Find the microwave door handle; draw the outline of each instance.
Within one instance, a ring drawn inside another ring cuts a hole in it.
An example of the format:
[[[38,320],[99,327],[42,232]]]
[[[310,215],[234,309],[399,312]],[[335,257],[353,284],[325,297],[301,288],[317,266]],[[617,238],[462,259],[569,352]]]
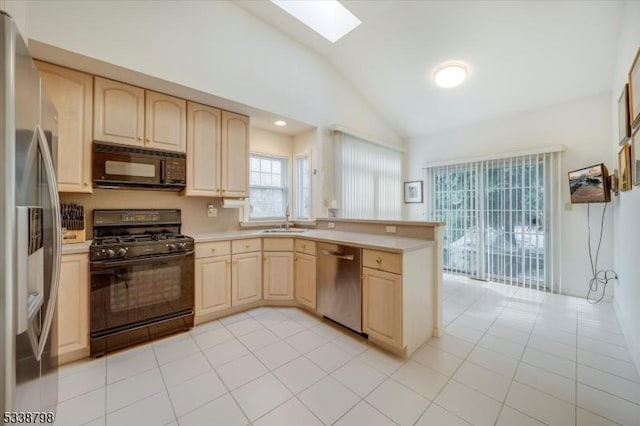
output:
[[[161,175],[161,183],[165,183],[167,182],[166,169],[166,164],[164,160],[160,160],[159,163]]]
[[[50,201],[52,209],[53,233],[53,246],[52,250],[53,254],[52,273],[49,299],[47,305],[36,353],[36,360],[40,360],[50,332],[57,299],[59,284],[61,264],[61,255],[62,241],[61,226],[60,203],[52,156],[48,145],[46,136],[39,124],[36,128],[39,149],[42,155],[44,173],[46,178]],[[33,333],[29,333],[31,338]]]

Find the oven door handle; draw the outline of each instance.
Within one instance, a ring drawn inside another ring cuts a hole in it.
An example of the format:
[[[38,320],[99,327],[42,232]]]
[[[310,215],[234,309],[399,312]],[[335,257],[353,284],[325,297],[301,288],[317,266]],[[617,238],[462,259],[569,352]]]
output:
[[[91,269],[105,269],[121,267],[143,263],[151,263],[164,262],[187,257],[193,255],[194,251],[188,251],[173,255],[151,256],[142,258],[107,261],[94,261],[90,262]]]

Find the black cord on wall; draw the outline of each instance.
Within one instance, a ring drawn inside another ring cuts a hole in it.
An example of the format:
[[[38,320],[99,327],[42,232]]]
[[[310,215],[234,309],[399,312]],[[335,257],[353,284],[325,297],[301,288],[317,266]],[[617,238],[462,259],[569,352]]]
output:
[[[618,279],[617,273],[613,270],[598,270],[598,260],[603,233],[604,220],[607,207],[607,203],[604,204],[600,226],[600,232],[595,256],[595,260],[592,253],[591,240],[590,211],[590,203],[587,204],[588,222],[588,246],[590,263],[591,265],[592,277],[589,282],[589,288],[587,294],[587,301],[591,304],[596,304],[602,301],[605,295],[606,287],[610,280]],[[598,294],[600,285],[602,293],[599,298],[591,300],[591,293]]]

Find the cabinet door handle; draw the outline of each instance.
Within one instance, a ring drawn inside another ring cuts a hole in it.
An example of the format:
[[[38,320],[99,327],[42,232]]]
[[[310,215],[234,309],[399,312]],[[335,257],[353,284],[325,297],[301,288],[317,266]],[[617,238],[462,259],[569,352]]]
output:
[[[225,189],[222,189],[222,192],[225,192]]]
[[[237,260],[235,260],[231,263],[237,264]]]
[[[137,139],[138,141],[142,141],[143,138],[140,136],[138,136]]]
[[[211,251],[214,252],[216,251],[216,248],[211,248]]]
[[[226,259],[225,264],[229,265],[231,263],[228,259],[227,261]]]
[[[376,262],[379,266],[382,262],[382,258],[377,258],[376,261]]]
[[[246,244],[245,247],[245,249],[249,249],[250,247],[250,245]]]
[[[89,184],[89,183],[85,181],[84,184],[84,186],[88,186]]]
[[[150,138],[146,138],[145,141],[147,142],[151,142]]]
[[[302,249],[306,249],[306,244],[304,244],[300,247],[302,247]]]

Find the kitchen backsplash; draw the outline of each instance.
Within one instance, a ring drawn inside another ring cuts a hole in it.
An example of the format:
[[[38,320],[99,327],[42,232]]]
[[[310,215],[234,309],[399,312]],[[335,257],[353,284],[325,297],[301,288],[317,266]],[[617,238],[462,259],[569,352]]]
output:
[[[132,209],[136,208],[153,209],[182,209],[182,232],[187,235],[197,233],[230,231],[239,229],[238,209],[225,209],[221,208],[219,199],[199,198],[184,197],[174,192],[131,190],[100,189],[94,188],[94,194],[60,193],[60,201],[81,203],[84,207],[86,218],[86,231],[87,239],[91,239],[93,235],[93,229],[92,218],[94,209]],[[218,217],[211,218],[207,217],[207,206],[212,202],[217,209]]]

